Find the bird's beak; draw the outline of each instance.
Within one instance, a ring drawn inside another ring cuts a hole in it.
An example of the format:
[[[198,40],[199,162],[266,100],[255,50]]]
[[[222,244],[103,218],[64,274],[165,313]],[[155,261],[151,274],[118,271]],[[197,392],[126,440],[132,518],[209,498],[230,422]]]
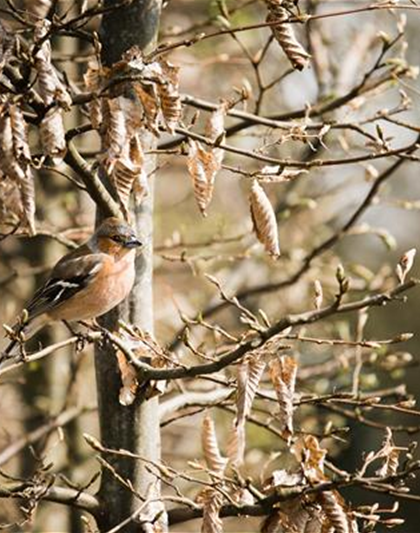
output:
[[[134,237],[127,241],[126,240],[125,246],[128,248],[138,248],[143,246],[143,243],[140,241],[135,237]]]

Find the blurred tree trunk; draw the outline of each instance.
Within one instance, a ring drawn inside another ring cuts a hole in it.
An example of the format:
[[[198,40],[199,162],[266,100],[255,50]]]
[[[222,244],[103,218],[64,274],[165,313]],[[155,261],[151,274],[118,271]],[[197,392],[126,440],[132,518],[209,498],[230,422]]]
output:
[[[101,441],[105,447],[116,449],[126,449],[153,461],[160,460],[160,436],[157,398],[147,400],[139,396],[132,406],[123,406],[119,404],[120,377],[113,348],[108,345],[97,347],[95,357],[101,436]],[[131,217],[144,248],[136,263],[136,281],[130,299],[101,319],[101,323],[109,329],[114,329],[119,318],[137,325],[144,330],[153,333],[152,259],[153,207],[153,195],[152,193],[139,205],[135,198]],[[100,31],[103,64],[108,66],[118,61],[123,53],[134,45],[144,49],[156,38],[160,13],[160,0],[134,0],[129,6],[118,8],[103,16]],[[140,507],[141,501],[133,496],[109,470],[104,469],[99,494],[104,511],[99,521],[100,530],[105,531],[126,519]],[[106,459],[123,479],[129,479],[138,494],[159,498],[160,488],[155,479],[146,469],[146,463],[125,458],[107,455]],[[124,526],[124,533],[140,532],[139,525],[132,522]],[[148,134],[142,140],[145,151],[155,143]],[[105,8],[118,4],[120,0],[104,0]],[[146,164],[148,174],[154,166],[154,158],[150,157]],[[151,513],[160,508],[155,506]]]

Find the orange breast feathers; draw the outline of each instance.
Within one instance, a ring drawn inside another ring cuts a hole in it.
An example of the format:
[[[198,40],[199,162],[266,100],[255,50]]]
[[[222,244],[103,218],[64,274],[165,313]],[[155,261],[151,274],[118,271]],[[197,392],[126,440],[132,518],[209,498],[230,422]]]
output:
[[[48,313],[49,317],[53,320],[84,320],[94,318],[103,315],[120,303],[127,297],[133,286],[135,277],[135,251],[131,250],[120,258],[110,255],[105,255],[102,266],[93,280],[82,290],[71,298]]]

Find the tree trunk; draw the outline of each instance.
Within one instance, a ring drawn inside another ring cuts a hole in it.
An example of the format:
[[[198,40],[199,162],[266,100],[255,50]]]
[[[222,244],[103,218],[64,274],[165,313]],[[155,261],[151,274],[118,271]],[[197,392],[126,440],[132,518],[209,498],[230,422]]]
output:
[[[128,450],[152,461],[160,461],[160,436],[157,398],[146,400],[140,396],[132,406],[123,406],[119,404],[120,377],[113,348],[108,344],[96,348],[95,359],[101,438],[102,444],[108,448]],[[112,331],[120,318],[153,334],[152,260],[153,256],[153,192],[139,205],[134,198],[134,207],[131,212],[132,221],[144,246],[136,262],[136,280],[130,299],[101,319],[101,324]],[[116,9],[104,15],[100,30],[103,63],[108,66],[118,61],[123,53],[134,45],[144,49],[156,38],[160,12],[160,0],[134,0],[129,6]],[[127,519],[141,506],[141,502],[107,469],[103,469],[99,495],[103,510],[98,524],[101,531],[105,531]],[[118,475],[131,482],[136,492],[143,497],[152,495],[157,499],[160,494],[160,487],[153,476],[146,469],[146,463],[109,455],[104,458],[112,465]],[[124,533],[146,531],[133,521],[123,527]],[[155,143],[146,133],[142,140],[145,151]],[[146,162],[146,169],[149,173],[154,165],[154,158],[150,157]],[[119,3],[119,0],[105,0],[104,4],[106,8]],[[150,510],[155,514],[156,506]]]

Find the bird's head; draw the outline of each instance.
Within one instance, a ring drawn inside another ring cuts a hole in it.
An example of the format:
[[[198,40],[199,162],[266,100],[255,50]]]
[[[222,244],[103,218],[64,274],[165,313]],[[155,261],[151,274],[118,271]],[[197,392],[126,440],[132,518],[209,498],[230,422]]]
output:
[[[98,249],[102,252],[112,254],[119,257],[134,249],[142,246],[142,243],[138,239],[133,229],[126,223],[117,218],[112,217],[104,220],[97,230],[94,236],[95,243]]]

